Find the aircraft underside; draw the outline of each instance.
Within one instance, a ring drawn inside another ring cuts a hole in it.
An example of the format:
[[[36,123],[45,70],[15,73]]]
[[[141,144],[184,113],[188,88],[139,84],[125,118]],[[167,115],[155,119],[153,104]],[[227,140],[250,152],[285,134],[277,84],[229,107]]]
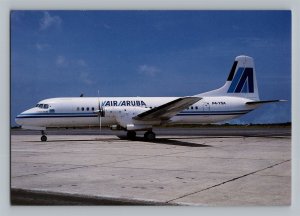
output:
[[[145,131],[144,138],[148,140],[152,140],[155,139],[155,134],[152,130],[153,126],[156,126],[164,124],[202,124],[213,123],[235,118],[241,115],[201,115],[191,114],[188,116],[175,116],[166,122],[157,122],[156,124],[145,122],[138,122],[140,127],[136,127],[133,129],[121,127],[116,120],[112,118],[106,117],[101,118],[101,126],[110,127],[112,129],[123,130],[127,131],[127,135],[128,139],[134,139],[136,136],[136,131]],[[25,126],[24,124],[23,128],[41,130],[42,134],[41,140],[46,141],[47,139],[45,130],[46,128],[83,127],[99,127],[99,117],[58,117],[54,118],[35,118],[35,125]],[[38,126],[43,124],[43,127]]]
[[[74,117],[68,117],[64,118],[58,117],[57,118],[53,117],[54,118],[42,118],[36,119],[35,124],[31,126],[37,126],[42,125],[47,127],[76,127],[95,126],[99,126],[99,117],[86,117],[82,118]],[[172,118],[166,122],[159,122],[155,125],[168,124],[166,123],[177,124],[203,124],[214,123],[231,119],[239,117],[241,115],[204,115],[198,116],[200,115],[191,115],[189,116],[176,116]],[[115,121],[115,119],[103,117],[101,120],[101,125],[104,126],[118,125],[118,122]],[[147,125],[146,121],[141,123]]]

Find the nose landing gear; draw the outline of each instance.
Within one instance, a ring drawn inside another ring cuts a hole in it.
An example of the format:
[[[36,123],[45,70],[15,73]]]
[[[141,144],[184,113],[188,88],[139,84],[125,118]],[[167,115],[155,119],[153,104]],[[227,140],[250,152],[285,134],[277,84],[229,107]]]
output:
[[[42,133],[41,140],[42,142],[46,142],[47,141],[47,137],[45,132],[44,131],[43,129],[41,132]]]

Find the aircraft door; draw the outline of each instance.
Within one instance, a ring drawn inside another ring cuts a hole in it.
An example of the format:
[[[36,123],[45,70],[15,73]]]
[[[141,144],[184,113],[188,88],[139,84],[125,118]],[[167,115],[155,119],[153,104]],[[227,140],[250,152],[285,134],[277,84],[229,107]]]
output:
[[[203,105],[203,111],[210,111],[210,106],[209,102],[204,102]]]

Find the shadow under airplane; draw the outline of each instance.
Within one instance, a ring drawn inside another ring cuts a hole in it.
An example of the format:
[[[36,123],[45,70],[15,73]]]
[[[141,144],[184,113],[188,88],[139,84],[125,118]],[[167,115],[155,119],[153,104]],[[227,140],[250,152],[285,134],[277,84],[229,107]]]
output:
[[[188,147],[213,147],[210,145],[195,143],[188,142],[176,140],[168,138],[156,138],[155,140],[151,141],[147,140],[142,137],[137,137],[133,140],[129,140],[132,141],[140,141],[149,143],[153,143],[169,145],[183,146]],[[122,140],[127,140],[129,139],[125,136],[117,136]]]

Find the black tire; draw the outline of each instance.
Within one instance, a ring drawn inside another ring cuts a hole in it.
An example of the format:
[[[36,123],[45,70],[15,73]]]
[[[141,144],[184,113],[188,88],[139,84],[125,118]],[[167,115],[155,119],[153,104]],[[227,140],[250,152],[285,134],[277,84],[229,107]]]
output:
[[[152,141],[156,139],[156,134],[154,132],[150,131],[149,131],[144,134],[144,138],[149,141]]]
[[[47,136],[43,135],[42,137],[41,135],[41,140],[42,142],[46,142],[47,140]]]
[[[136,137],[136,132],[134,131],[128,131],[127,134],[127,138],[131,140],[134,140]]]

